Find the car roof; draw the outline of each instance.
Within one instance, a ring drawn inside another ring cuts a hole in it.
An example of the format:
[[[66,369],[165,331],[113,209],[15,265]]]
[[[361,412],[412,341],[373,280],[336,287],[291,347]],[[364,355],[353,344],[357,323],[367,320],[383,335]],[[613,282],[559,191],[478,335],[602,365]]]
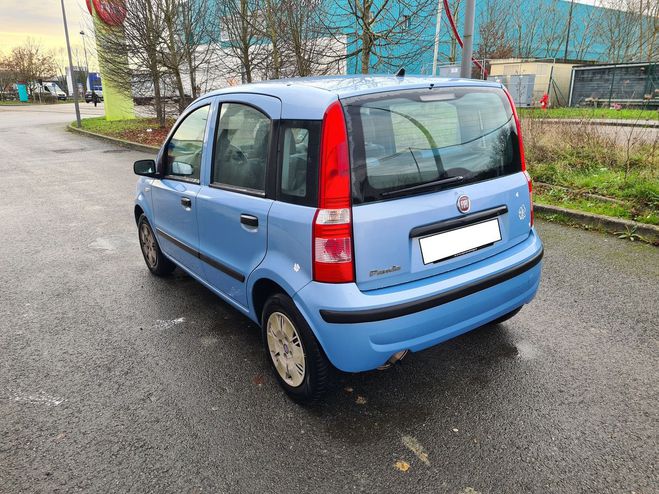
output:
[[[410,76],[398,77],[391,75],[350,75],[342,76],[306,77],[272,80],[225,88],[208,93],[201,98],[232,94],[258,94],[276,97],[282,101],[282,119],[321,119],[328,106],[335,100],[381,92],[431,87],[501,87],[501,83],[469,79],[454,79],[424,76]]]

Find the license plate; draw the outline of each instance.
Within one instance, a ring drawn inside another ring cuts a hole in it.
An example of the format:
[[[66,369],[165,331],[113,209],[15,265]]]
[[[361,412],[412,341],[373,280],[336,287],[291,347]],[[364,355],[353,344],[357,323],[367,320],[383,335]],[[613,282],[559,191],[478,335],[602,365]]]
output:
[[[501,240],[500,228],[498,219],[494,219],[426,237],[419,239],[424,264],[429,264],[468,253]]]

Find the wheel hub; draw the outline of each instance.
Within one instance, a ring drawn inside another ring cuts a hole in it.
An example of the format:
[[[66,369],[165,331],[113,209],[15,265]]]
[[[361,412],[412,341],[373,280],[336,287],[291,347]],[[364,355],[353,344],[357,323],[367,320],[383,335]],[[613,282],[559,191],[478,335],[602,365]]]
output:
[[[157,263],[157,249],[154,236],[150,228],[146,224],[142,224],[140,231],[140,241],[143,253],[145,258],[150,267],[155,267]]]
[[[266,327],[267,343],[271,359],[280,377],[289,385],[293,387],[300,386],[304,380],[306,372],[305,356],[301,340],[297,331],[290,319],[284,314],[280,312],[274,312],[269,316]]]

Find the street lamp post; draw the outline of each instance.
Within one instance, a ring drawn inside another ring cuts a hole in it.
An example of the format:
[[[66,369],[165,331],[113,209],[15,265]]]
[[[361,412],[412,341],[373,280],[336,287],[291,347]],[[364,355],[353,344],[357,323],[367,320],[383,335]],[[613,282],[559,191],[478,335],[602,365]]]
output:
[[[74,72],[72,60],[72,55],[66,18],[65,6],[64,5],[64,0],[61,0],[61,5],[62,11],[65,36],[67,47],[69,66],[70,73],[72,81],[73,90],[74,102],[76,117],[77,127],[80,128],[81,126],[81,120],[79,104],[78,99],[78,92],[77,83],[74,78]]]
[[[86,90],[90,90],[89,85],[89,68],[87,55],[85,38],[85,34],[84,30],[81,30],[79,34],[81,35],[83,42],[83,48],[85,59],[86,67],[85,65],[86,71],[86,79],[85,84]]]
[[[471,69],[473,50],[473,39],[475,16],[475,0],[467,0],[466,2],[464,26],[463,43],[461,66],[461,78],[471,78]]]

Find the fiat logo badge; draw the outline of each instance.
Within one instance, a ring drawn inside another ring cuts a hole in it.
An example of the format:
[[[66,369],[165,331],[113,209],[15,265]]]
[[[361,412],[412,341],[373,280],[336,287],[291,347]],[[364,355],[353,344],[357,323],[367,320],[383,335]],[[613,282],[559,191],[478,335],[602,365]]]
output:
[[[471,205],[470,198],[466,195],[461,195],[460,197],[459,195],[457,202],[457,206],[458,210],[462,213],[466,213],[469,212]]]

